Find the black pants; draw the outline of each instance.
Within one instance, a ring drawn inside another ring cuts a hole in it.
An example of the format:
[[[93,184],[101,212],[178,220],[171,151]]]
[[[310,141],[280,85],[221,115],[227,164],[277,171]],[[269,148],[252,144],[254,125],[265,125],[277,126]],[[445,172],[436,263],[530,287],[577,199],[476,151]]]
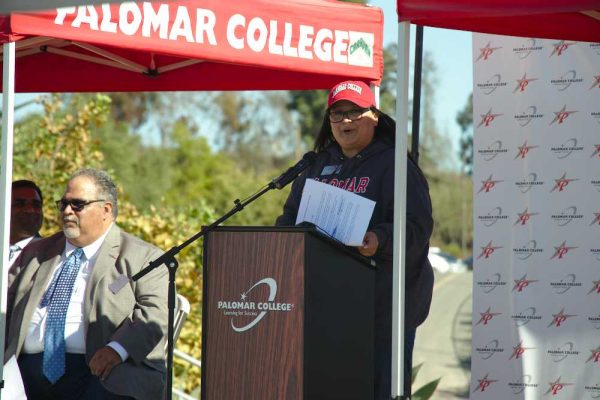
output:
[[[115,395],[104,388],[101,383],[98,377],[92,375],[90,370],[85,361],[85,356],[81,354],[73,354],[67,353],[65,356],[65,373],[55,384],[51,384],[43,374],[42,370],[43,362],[43,353],[37,353],[35,354],[21,354],[18,359],[18,362],[28,400],[117,400],[132,399],[132,398]]]

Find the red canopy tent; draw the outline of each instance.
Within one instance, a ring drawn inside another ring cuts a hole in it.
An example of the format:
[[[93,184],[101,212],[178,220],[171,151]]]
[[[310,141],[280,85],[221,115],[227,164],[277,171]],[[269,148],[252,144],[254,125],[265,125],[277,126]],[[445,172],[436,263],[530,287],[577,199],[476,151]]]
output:
[[[342,79],[352,78],[378,84],[382,75],[382,12],[378,9],[352,4],[321,0],[299,0],[292,2],[274,2],[267,0],[256,0],[243,2],[180,0],[166,3],[125,3],[68,7],[44,12],[15,14],[0,18],[0,42],[16,42],[17,54],[15,91],[21,92],[144,91],[201,90],[302,89],[329,88]]]
[[[71,7],[28,13],[15,13],[0,17],[0,40],[2,44],[3,90],[2,152],[0,209],[3,213],[0,222],[0,259],[8,260],[8,247],[12,169],[12,140],[15,92],[179,91],[226,90],[316,89],[329,88],[341,80],[360,80],[379,86],[383,71],[382,33],[383,17],[381,9],[328,0],[298,0],[279,2],[268,0],[177,0],[161,2],[120,3]],[[0,284],[0,344],[4,337],[7,271],[3,269]],[[0,360],[4,354],[0,347]]]
[[[399,25],[398,35],[397,94],[396,115],[397,119],[396,146],[396,171],[406,164],[408,114],[409,24],[503,35],[595,42],[600,42],[600,0],[396,0]],[[396,173],[395,192],[396,201],[394,234],[399,242],[400,249],[394,252],[394,311],[393,318],[394,336],[402,344],[403,311],[404,265],[403,257],[404,247],[406,180],[405,174]],[[394,397],[402,392],[402,370],[403,348],[394,342],[392,392]]]

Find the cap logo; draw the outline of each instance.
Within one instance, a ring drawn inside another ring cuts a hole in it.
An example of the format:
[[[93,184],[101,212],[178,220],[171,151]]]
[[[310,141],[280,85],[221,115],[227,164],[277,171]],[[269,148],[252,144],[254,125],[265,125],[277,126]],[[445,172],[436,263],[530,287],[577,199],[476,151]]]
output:
[[[335,97],[340,91],[348,89],[348,90],[352,90],[356,92],[360,95],[362,94],[362,87],[352,83],[342,83],[335,88],[333,92],[332,97]]]

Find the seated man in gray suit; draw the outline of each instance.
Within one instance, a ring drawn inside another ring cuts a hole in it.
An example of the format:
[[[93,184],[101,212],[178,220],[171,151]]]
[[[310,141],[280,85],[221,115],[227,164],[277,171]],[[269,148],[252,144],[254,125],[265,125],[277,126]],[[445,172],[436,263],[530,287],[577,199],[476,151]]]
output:
[[[70,179],[62,198],[56,203],[61,213],[62,231],[32,244],[25,249],[18,261],[21,272],[9,290],[7,315],[8,327],[5,361],[15,354],[18,361],[28,399],[163,399],[166,377],[164,346],[167,329],[167,300],[168,282],[166,268],[157,268],[136,282],[130,281],[118,291],[112,283],[132,276],[162,254],[160,250],[145,242],[120,230],[114,222],[118,212],[116,186],[105,172],[89,169],[77,171]]]

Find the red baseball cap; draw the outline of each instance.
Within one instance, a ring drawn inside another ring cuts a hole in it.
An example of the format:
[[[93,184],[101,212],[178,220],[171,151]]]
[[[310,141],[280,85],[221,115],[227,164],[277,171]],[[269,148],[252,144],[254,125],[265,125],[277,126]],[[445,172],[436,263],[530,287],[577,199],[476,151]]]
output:
[[[346,81],[335,85],[331,90],[328,99],[328,108],[329,108],[338,101],[345,100],[349,101],[361,107],[367,108],[365,107],[376,106],[374,95],[368,85],[361,81]]]

